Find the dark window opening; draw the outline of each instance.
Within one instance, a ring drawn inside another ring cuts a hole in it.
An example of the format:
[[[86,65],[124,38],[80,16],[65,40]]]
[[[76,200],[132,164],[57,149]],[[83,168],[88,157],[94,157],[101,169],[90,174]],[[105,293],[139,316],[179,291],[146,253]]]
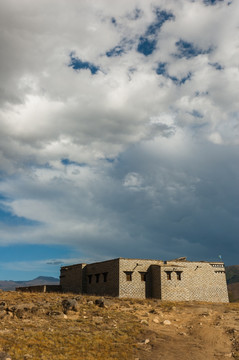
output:
[[[172,271],[165,271],[167,276],[167,280],[171,280],[171,277]]]
[[[106,282],[107,282],[107,280],[108,272],[104,272],[106,273],[103,273],[103,281]]]
[[[90,285],[92,280],[92,275],[88,275],[88,281]]]
[[[130,271],[125,271],[126,277],[126,281],[132,281],[132,273],[134,272]]]
[[[146,274],[148,273],[144,272],[140,272],[141,277],[141,281],[146,281]]]
[[[100,274],[96,274],[95,277],[96,275],[96,283],[98,283],[99,282]]]
[[[225,266],[222,264],[211,264],[212,267],[219,267],[223,268]]]
[[[181,277],[182,271],[176,271],[177,279],[177,280],[181,280]]]

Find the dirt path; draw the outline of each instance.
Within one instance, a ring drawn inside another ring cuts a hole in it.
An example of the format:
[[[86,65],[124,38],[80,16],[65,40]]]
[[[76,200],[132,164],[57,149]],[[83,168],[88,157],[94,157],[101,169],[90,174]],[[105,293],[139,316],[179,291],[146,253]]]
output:
[[[189,305],[181,304],[181,305],[170,307],[164,309],[156,308],[147,314],[139,311],[138,315],[142,317],[148,322],[146,333],[147,338],[146,343],[142,344],[138,354],[138,359],[143,360],[176,360],[208,360],[239,359],[239,306],[227,305],[206,305],[197,304]]]

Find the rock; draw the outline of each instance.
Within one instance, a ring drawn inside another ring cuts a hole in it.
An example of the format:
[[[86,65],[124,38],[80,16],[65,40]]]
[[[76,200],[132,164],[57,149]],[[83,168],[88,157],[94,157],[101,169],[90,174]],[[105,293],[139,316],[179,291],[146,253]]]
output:
[[[0,352],[0,360],[12,360],[10,356],[6,353],[4,352]]]
[[[159,323],[159,319],[158,318],[154,318],[153,321],[154,323],[158,324]]]
[[[147,320],[143,319],[142,321],[141,319],[141,324],[148,325],[149,325]]]
[[[48,311],[47,310],[46,315],[55,317],[56,316],[57,317],[62,316],[62,317],[66,314],[61,313],[63,312],[57,311]]]
[[[114,301],[110,299],[104,299],[104,307],[108,308],[109,307],[114,305]]]
[[[150,341],[151,340],[147,339],[144,341],[144,344],[148,344]]]
[[[22,319],[24,316],[24,310],[22,309],[17,309],[15,312],[16,317],[20,319]]]
[[[95,324],[99,324],[103,322],[103,317],[97,316],[93,316],[92,320],[93,320]]]
[[[38,307],[34,306],[31,308],[31,313],[34,314],[36,314],[38,311]]]
[[[97,299],[95,300],[95,304],[99,306],[100,307],[104,307],[104,300],[106,299],[102,298]]]
[[[7,314],[11,314],[13,317],[15,316],[20,319],[24,318],[26,315],[26,314],[31,312],[33,308],[37,308],[31,303],[29,304],[21,304],[12,306],[5,309]]]
[[[151,309],[150,311],[149,309],[149,313],[155,314],[159,314],[158,313],[155,309]]]
[[[1,310],[0,311],[0,319],[2,319],[7,315],[6,312],[7,311]]]
[[[100,298],[95,300],[95,304],[99,306],[99,307],[103,307],[107,308],[113,305],[115,303],[112,300],[103,298]]]
[[[163,325],[171,325],[171,321],[169,320],[164,320],[163,323]]]
[[[24,356],[24,360],[27,360],[32,359],[32,355],[29,354],[25,354]]]
[[[62,301],[63,313],[66,314],[67,314],[67,311],[70,310],[74,311],[78,311],[78,307],[77,300],[75,299],[65,299]]]
[[[208,312],[204,312],[199,315],[203,317],[207,317],[211,314]]]
[[[4,310],[6,305],[4,301],[1,301],[0,304],[0,310]]]

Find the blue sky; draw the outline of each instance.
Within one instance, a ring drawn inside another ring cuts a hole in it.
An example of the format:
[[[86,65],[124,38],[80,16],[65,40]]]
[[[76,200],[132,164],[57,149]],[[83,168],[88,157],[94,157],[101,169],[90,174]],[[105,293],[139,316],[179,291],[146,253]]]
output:
[[[118,257],[155,258],[164,260],[186,255],[189,260],[218,260],[220,254],[227,265],[238,264],[239,206],[239,104],[238,99],[239,77],[239,38],[238,1],[200,0],[121,1],[117,3],[112,1],[44,0],[34,4],[28,0],[3,0],[0,4],[1,23],[0,106],[0,279],[26,280],[41,275],[58,277],[60,265],[97,261]]]

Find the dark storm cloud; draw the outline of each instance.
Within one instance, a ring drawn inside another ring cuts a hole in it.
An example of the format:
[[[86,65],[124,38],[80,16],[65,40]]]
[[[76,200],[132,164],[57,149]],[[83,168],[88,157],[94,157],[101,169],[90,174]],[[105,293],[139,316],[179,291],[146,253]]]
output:
[[[238,93],[239,75],[238,18],[239,2],[205,1],[170,0],[166,1],[111,1],[43,0],[34,4],[29,0],[2,0],[0,4],[1,27],[0,42],[2,59],[0,65],[0,182],[1,220],[0,237],[2,246],[13,244],[29,246],[63,246],[78,255],[66,254],[73,259],[102,259],[106,257],[127,256],[169,258],[185,255],[192,259],[216,259],[220,253],[227,263],[237,262],[238,220],[238,162],[239,116]],[[61,259],[64,255],[51,253],[37,264],[44,268],[47,259]]]

